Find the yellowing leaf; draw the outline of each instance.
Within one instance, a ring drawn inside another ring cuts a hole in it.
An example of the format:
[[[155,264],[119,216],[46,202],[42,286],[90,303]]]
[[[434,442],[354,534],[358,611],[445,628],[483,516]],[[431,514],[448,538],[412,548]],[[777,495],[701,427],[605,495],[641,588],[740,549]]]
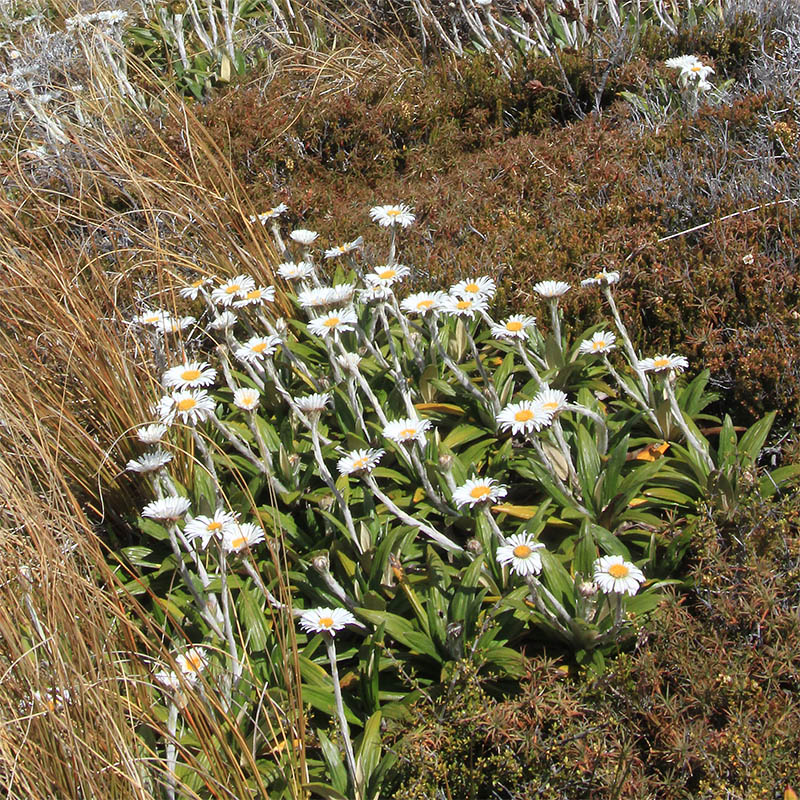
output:
[[[628,507],[633,508],[640,506],[648,502],[648,499],[644,497],[634,498],[629,502]]]
[[[465,414],[464,409],[454,404],[442,403],[421,403],[415,404],[415,408],[420,411],[430,411],[461,415]]]
[[[660,443],[647,445],[635,454],[634,458],[638,460],[651,461],[655,461],[663,455],[669,447],[669,442],[663,441]]]
[[[415,492],[412,499],[412,503],[417,503],[424,499],[426,495],[425,496],[425,491],[422,487],[418,487]]]
[[[798,796],[791,786],[787,786],[784,792],[784,800],[798,800]]]
[[[490,509],[497,514],[504,513],[508,515],[519,519],[528,520],[533,518],[538,510],[538,506],[523,506],[506,503],[494,505]]]

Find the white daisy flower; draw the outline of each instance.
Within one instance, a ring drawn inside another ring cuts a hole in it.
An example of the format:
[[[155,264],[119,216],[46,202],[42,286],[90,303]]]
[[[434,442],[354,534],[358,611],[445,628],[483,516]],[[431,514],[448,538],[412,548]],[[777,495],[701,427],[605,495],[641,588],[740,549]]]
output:
[[[665,61],[665,66],[683,71],[689,69],[696,64],[701,62],[695,56],[689,54],[670,58]]]
[[[304,246],[309,246],[317,239],[319,234],[317,232],[305,229],[295,229],[288,235],[292,240]]]
[[[238,299],[233,302],[234,307],[238,308],[253,305],[262,305],[269,302],[274,302],[276,293],[274,287],[270,287],[258,286],[245,292],[241,295],[241,299]]]
[[[378,286],[388,287],[393,285],[409,275],[411,271],[409,267],[398,264],[392,265],[376,266],[373,272],[365,274],[365,283]]]
[[[341,332],[353,330],[357,323],[357,317],[352,307],[332,311],[329,313],[312,319],[308,324],[308,330],[313,334],[322,337],[326,337],[330,335],[335,337]]]
[[[370,471],[376,467],[382,457],[386,452],[381,449],[355,449],[339,459],[337,463],[337,467],[341,475],[347,475],[362,471]]]
[[[234,391],[233,400],[234,405],[238,408],[245,411],[253,411],[258,407],[260,399],[260,393],[255,389],[246,387],[238,388]]]
[[[249,219],[251,223],[258,222],[263,225],[270,220],[278,217],[289,209],[285,203],[280,203],[280,204],[263,212],[256,215],[251,215]]]
[[[492,325],[491,330],[492,336],[497,339],[525,339],[527,334],[527,329],[535,326],[536,318],[532,316],[517,314],[509,317],[505,320],[498,324]]]
[[[632,563],[625,561],[621,555],[608,555],[595,560],[593,567],[593,581],[604,594],[627,594],[631,596],[636,594],[640,585],[645,581],[645,577],[641,570]]]
[[[184,389],[209,386],[213,384],[218,373],[205,362],[193,361],[169,369],[163,374],[162,381],[167,388],[175,388]]]
[[[463,485],[458,487],[453,491],[452,498],[457,508],[468,504],[471,508],[478,503],[489,502],[495,503],[507,494],[507,488],[491,478],[473,478],[467,480]]]
[[[612,285],[618,282],[620,278],[620,273],[617,271],[612,271],[602,270],[594,275],[594,276],[581,281],[581,287],[598,286],[603,286]]]
[[[298,262],[284,262],[277,267],[277,274],[287,280],[295,280],[307,278],[313,273],[314,268],[312,263],[304,261]]]
[[[446,296],[443,292],[437,291],[433,292],[422,292],[413,294],[405,298],[401,303],[401,308],[409,314],[418,314],[422,315],[429,312],[440,309],[443,301]]]
[[[237,553],[256,544],[265,541],[265,536],[261,527],[253,523],[235,523],[223,532],[223,548],[226,553]]]
[[[677,355],[673,354],[666,354],[640,360],[638,364],[639,369],[644,372],[650,371],[659,372],[669,370],[675,370],[682,373],[688,366],[688,361],[686,357]]]
[[[617,337],[612,332],[606,331],[599,331],[594,333],[590,339],[583,340],[580,345],[578,352],[581,354],[607,354],[616,347],[615,342]]]
[[[161,319],[155,326],[163,333],[177,333],[184,330],[194,324],[197,320],[192,316],[178,317],[168,316],[164,315]]]
[[[145,444],[156,444],[160,442],[166,433],[168,429],[166,425],[159,423],[153,423],[145,426],[137,430],[137,437],[139,441]]]
[[[184,535],[190,542],[199,539],[202,550],[207,547],[212,538],[222,540],[226,531],[236,524],[236,515],[222,508],[217,508],[212,516],[199,515],[187,522],[183,531]]]
[[[308,633],[323,633],[335,636],[336,632],[343,629],[346,625],[358,622],[353,614],[343,608],[315,608],[304,612],[300,617],[299,624],[302,630]]]
[[[451,287],[449,291],[450,294],[461,298],[470,299],[482,298],[488,301],[493,297],[496,291],[496,285],[494,280],[484,276],[460,281]]]
[[[541,572],[542,568],[541,556],[538,550],[543,549],[544,545],[536,541],[528,534],[514,534],[506,538],[506,544],[497,548],[496,559],[501,565],[510,565],[511,570],[520,576],[535,575]]]
[[[324,255],[327,259],[335,258],[352,252],[361,247],[363,243],[363,237],[358,237],[357,239],[325,250]]]
[[[161,449],[157,450],[144,454],[137,459],[128,461],[126,465],[126,470],[139,473],[147,473],[159,470],[173,459],[171,454]]]
[[[256,288],[255,282],[253,278],[244,274],[240,274],[224,282],[212,291],[211,296],[212,301],[217,304],[226,307],[232,305],[234,301],[240,299],[248,292]]]
[[[236,349],[235,354],[238,359],[245,363],[255,363],[273,355],[280,343],[280,339],[274,335],[256,336],[252,337],[243,345]]]
[[[156,411],[164,424],[171,425],[178,416],[183,424],[194,425],[207,419],[215,412],[215,400],[204,389],[178,391],[161,398],[156,407]]]
[[[203,651],[198,648],[193,647],[188,649],[183,653],[177,655],[175,659],[177,665],[180,671],[186,680],[191,683],[195,683],[199,678],[200,673],[206,668],[208,663]]]
[[[535,292],[545,299],[553,299],[563,296],[571,288],[569,284],[562,281],[547,280],[538,282],[532,287]]]
[[[200,278],[179,289],[179,293],[182,298],[189,300],[196,300],[200,294],[200,290],[211,282],[210,278]]]
[[[213,330],[218,330],[223,331],[236,325],[237,321],[236,314],[229,310],[227,310],[215,316],[209,325]]]
[[[404,418],[387,423],[383,430],[383,435],[388,438],[398,443],[415,440],[423,447],[425,443],[425,433],[431,426],[430,420],[426,419],[421,419]]]
[[[310,395],[295,398],[295,403],[303,412],[310,413],[320,413],[326,409],[331,398],[330,393],[315,393]]]
[[[359,295],[363,302],[368,303],[386,301],[390,299],[393,293],[391,288],[378,283],[369,284],[365,289],[359,291]]]
[[[306,288],[300,291],[297,296],[297,300],[299,305],[304,308],[319,308],[332,304],[332,287],[323,287]]]
[[[362,359],[357,353],[349,352],[344,352],[336,357],[338,363],[344,371],[354,373],[358,370],[358,367]]]
[[[473,319],[476,312],[487,310],[487,303],[484,297],[478,296],[469,298],[452,295],[446,295],[442,298],[440,309],[443,313],[466,317]]]
[[[171,670],[162,670],[154,674],[154,680],[164,688],[176,693],[182,688],[177,673]]]
[[[182,518],[189,509],[191,504],[188,498],[173,496],[159,499],[146,504],[142,511],[141,516],[161,521],[173,521]]]
[[[533,402],[546,412],[551,414],[551,416],[555,416],[565,409],[567,401],[567,394],[562,391],[548,387],[543,389],[534,397]]]
[[[416,218],[412,212],[410,207],[404,204],[390,205],[376,206],[372,208],[369,213],[372,220],[380,225],[384,227],[389,227],[399,225],[405,228],[413,224]]]
[[[537,401],[524,400],[519,402],[507,405],[497,416],[496,420],[501,430],[509,430],[514,434],[520,433],[525,434],[540,430],[551,424],[553,416],[551,412],[544,409]]]

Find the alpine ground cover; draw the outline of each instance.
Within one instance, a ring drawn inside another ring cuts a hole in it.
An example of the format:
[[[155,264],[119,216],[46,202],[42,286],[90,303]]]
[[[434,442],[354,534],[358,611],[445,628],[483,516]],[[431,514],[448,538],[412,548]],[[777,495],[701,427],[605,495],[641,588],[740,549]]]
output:
[[[793,580],[796,570],[789,403],[771,440],[770,397],[753,397],[744,381],[791,396],[792,257],[777,237],[791,233],[791,127],[779,102],[791,93],[791,65],[777,82],[768,63],[791,58],[791,44],[739,7],[723,22],[702,16],[675,33],[649,33],[638,65],[615,65],[598,96],[591,61],[566,51],[547,64],[531,52],[510,66],[531,71],[523,92],[494,53],[445,63],[430,83],[407,55],[369,77],[382,52],[326,69],[288,58],[259,91],[306,91],[302,139],[242,86],[200,108],[168,95],[145,111],[150,78],[131,76],[133,110],[86,97],[58,115],[34,100],[31,146],[5,184],[4,446],[20,468],[8,474],[7,558],[3,714],[12,724],[3,780],[20,796],[78,796],[101,791],[122,796],[461,796],[649,796],[781,796],[790,782],[797,713],[787,687],[796,672]],[[695,107],[688,92],[698,86],[663,63],[677,52],[695,52],[715,68]],[[62,570],[100,610],[85,649],[59,575]],[[416,99],[404,136],[386,139],[381,116],[396,99],[398,116]],[[685,229],[762,204],[767,185],[777,203],[686,234]],[[241,150],[226,134],[252,114]],[[533,230],[539,238],[530,258],[513,249]],[[61,753],[43,777],[41,753]],[[534,81],[554,69],[546,97]],[[64,510],[56,527],[40,504]],[[720,327],[692,327],[693,312]],[[785,97],[764,93],[765,74]]]

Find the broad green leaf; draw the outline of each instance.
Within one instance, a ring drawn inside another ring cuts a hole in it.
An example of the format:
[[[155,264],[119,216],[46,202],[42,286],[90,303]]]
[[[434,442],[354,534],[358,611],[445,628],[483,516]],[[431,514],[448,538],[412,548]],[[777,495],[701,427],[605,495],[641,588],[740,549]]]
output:
[[[777,413],[776,411],[772,411],[752,426],[742,435],[738,448],[741,462],[743,466],[755,463],[762,449],[771,429]]]

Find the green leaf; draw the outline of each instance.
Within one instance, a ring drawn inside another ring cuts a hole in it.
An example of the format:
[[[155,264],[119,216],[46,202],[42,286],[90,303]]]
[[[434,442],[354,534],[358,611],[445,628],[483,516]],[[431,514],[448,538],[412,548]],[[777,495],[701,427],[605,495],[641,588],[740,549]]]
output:
[[[356,779],[358,784],[363,787],[367,786],[380,760],[381,752],[381,739],[380,735],[381,711],[376,711],[368,719],[363,732],[356,760]]]
[[[121,554],[132,564],[136,566],[158,569],[162,566],[161,563],[148,560],[149,556],[153,554],[153,550],[143,546],[129,546],[121,549]]]
[[[740,459],[742,465],[752,465],[756,460],[762,449],[774,422],[777,412],[772,411],[748,429],[742,436],[738,447]]]
[[[302,698],[304,702],[308,702],[312,707],[333,717],[337,714],[332,686],[321,688],[317,686],[309,686],[303,683],[302,690]],[[362,724],[360,718],[344,703],[345,716],[349,723],[360,726]]]
[[[259,597],[251,587],[244,586],[239,593],[237,604],[241,622],[245,631],[249,651],[259,651],[266,650],[269,630],[266,624],[266,618]]]
[[[333,744],[323,730],[318,729],[317,733],[320,743],[323,757],[328,768],[328,774],[333,784],[333,789],[343,797],[346,795],[348,786],[348,779],[346,767],[344,763],[343,757],[337,746]],[[323,793],[323,797],[332,797],[332,795]]]

